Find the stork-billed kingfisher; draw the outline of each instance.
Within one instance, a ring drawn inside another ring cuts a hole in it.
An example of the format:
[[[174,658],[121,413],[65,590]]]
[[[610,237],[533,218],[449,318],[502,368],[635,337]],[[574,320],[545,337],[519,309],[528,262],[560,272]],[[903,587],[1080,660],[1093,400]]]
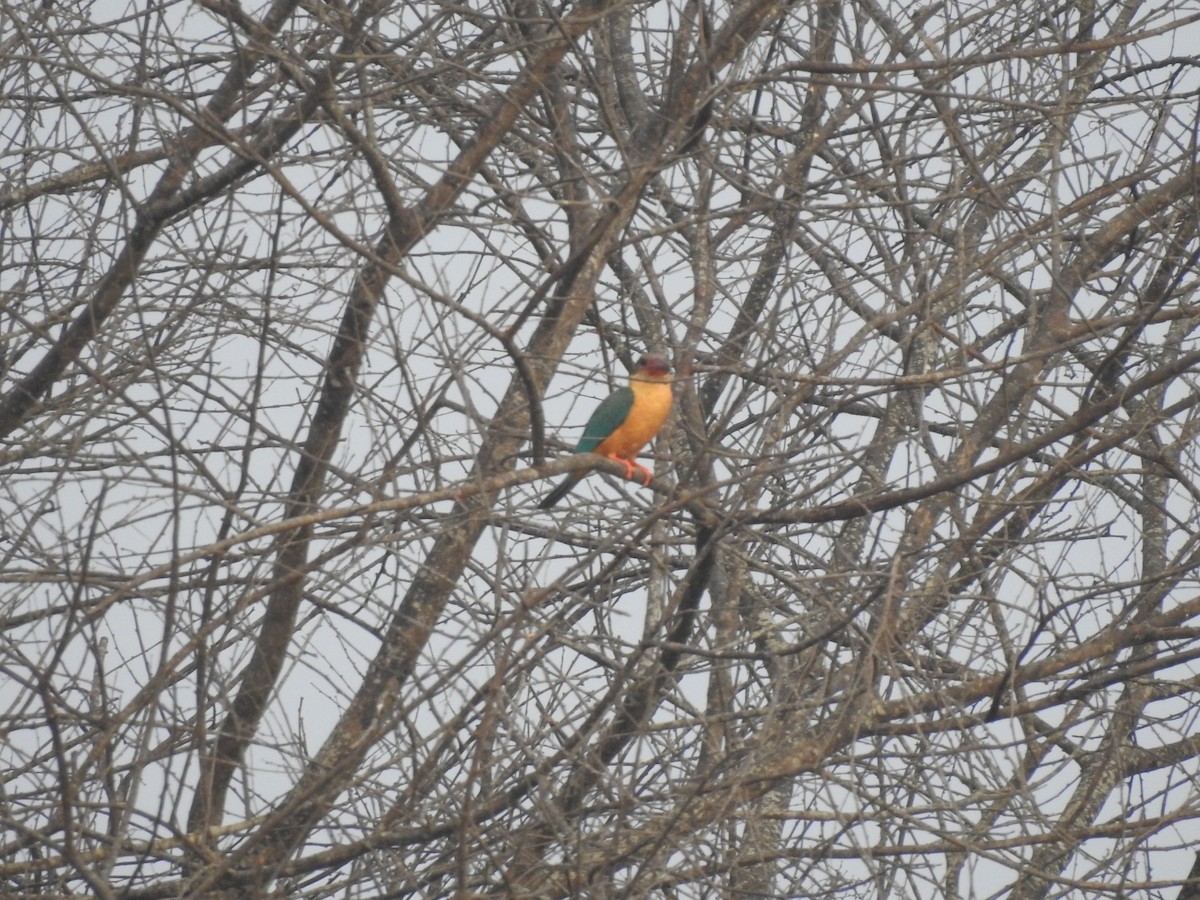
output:
[[[652,476],[649,470],[637,463],[637,454],[659,431],[667,419],[673,402],[671,369],[664,357],[649,355],[641,359],[629,378],[629,385],[617,390],[601,403],[590,418],[575,448],[576,453],[593,452],[621,463],[626,467],[626,478],[632,478],[635,469],[644,475],[644,484],[648,485]],[[586,469],[572,473],[539,502],[539,508],[549,508],[565,496],[585,474]]]

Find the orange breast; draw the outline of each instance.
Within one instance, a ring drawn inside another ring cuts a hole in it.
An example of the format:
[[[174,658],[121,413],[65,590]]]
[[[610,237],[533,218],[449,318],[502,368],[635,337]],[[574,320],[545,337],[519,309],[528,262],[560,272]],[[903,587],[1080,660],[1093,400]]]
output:
[[[668,417],[672,404],[672,393],[670,384],[661,382],[646,382],[634,380],[629,385],[634,394],[634,401],[629,414],[624,422],[595,448],[594,452],[633,461],[638,453],[660,430]]]

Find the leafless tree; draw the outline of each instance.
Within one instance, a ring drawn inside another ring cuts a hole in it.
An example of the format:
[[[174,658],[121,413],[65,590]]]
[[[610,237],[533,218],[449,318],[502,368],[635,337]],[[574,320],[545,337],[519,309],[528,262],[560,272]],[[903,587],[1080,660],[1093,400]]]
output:
[[[0,8],[0,848],[0,895],[19,897],[1156,897],[1200,897],[1200,443],[1200,62],[1200,9],[1183,3],[882,3],[872,0],[609,3],[164,0],[155,4],[3,2]],[[676,366],[675,414],[654,448],[652,485],[622,480],[622,466],[569,452],[588,413],[647,349]],[[552,480],[587,466],[596,470],[555,510],[535,508]]]

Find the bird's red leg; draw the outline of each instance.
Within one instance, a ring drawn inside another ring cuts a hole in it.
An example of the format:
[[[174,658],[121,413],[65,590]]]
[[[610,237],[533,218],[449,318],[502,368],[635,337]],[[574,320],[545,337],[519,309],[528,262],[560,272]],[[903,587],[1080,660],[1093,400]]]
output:
[[[632,477],[632,473],[635,468],[643,474],[643,485],[648,486],[653,477],[651,471],[647,468],[633,461],[631,470],[628,477]]]
[[[632,479],[635,468],[642,468],[629,460],[614,454],[606,454],[607,458],[619,463],[625,467],[625,472],[624,477],[627,479]]]

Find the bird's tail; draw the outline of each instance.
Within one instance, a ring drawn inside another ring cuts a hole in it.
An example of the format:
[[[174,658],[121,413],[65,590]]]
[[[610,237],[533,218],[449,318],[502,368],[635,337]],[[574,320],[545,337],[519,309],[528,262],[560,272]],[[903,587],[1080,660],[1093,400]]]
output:
[[[554,505],[565,496],[569,493],[582,476],[578,475],[569,475],[537,504],[539,509],[547,509]]]

